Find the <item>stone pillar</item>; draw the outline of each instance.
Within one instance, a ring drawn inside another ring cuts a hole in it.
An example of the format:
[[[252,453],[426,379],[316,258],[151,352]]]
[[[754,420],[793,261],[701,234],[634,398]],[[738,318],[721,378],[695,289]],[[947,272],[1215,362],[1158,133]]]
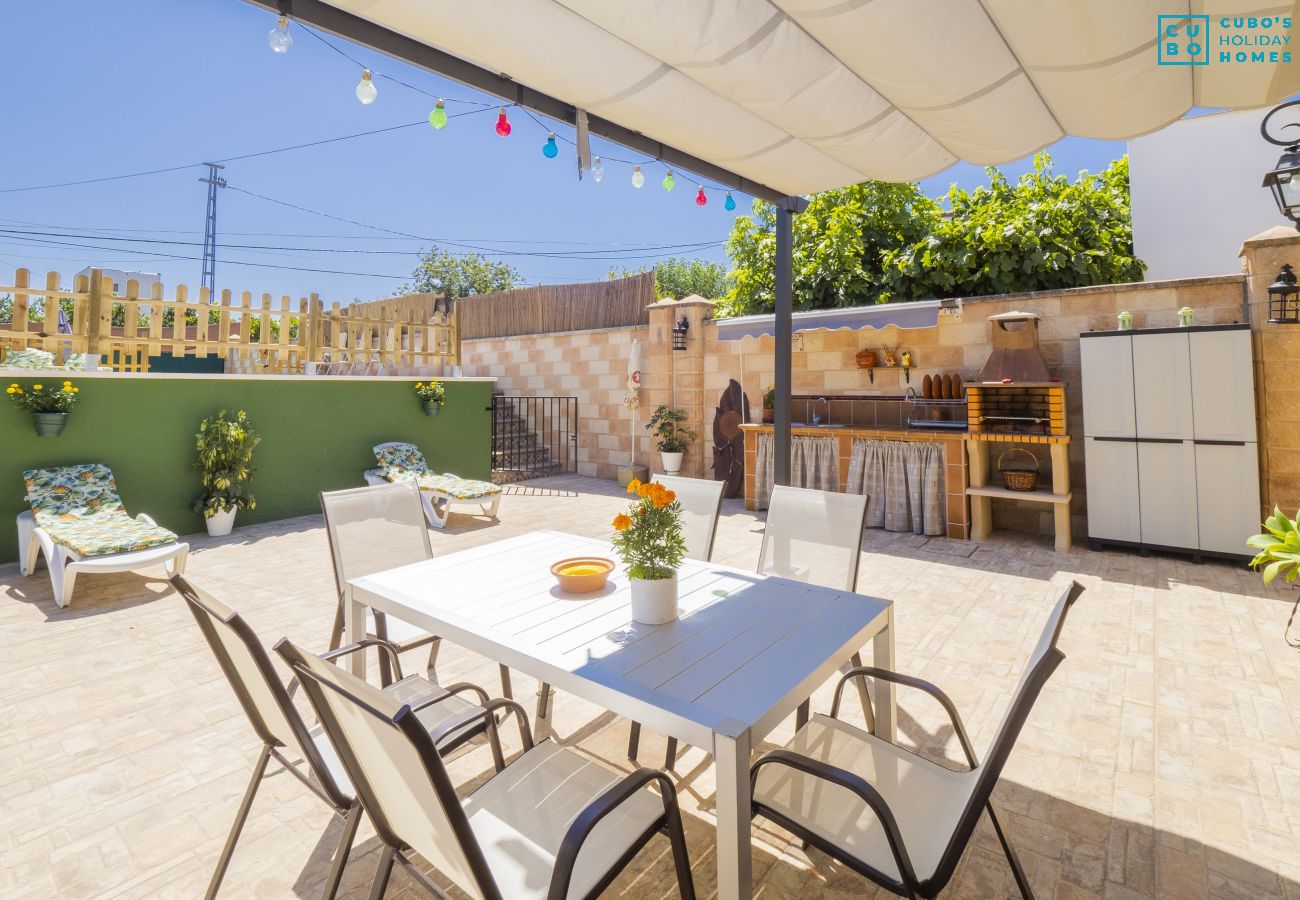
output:
[[[686,424],[697,433],[684,458],[681,474],[696,478],[710,477],[706,467],[711,464],[712,428],[712,405],[704,392],[705,321],[712,318],[715,303],[693,295],[681,300],[665,299],[649,306],[649,354],[654,360],[647,390],[643,392],[643,420],[647,420],[655,407],[662,404],[681,408],[687,415]],[[672,327],[684,316],[688,322],[687,345],[685,351],[673,351],[672,346]],[[660,461],[656,458],[650,461],[651,472],[662,472]]]
[[[1254,349],[1261,487],[1261,521],[1277,505],[1290,516],[1300,507],[1300,377],[1300,325],[1273,325],[1268,323],[1268,286],[1273,283],[1282,265],[1289,262],[1300,271],[1300,236],[1295,229],[1278,226],[1244,241],[1241,252],[1245,271]]]

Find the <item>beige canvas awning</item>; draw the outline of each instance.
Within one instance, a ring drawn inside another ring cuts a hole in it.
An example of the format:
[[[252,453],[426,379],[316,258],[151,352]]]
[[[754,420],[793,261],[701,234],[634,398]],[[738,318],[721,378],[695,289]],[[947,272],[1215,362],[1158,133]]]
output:
[[[1287,34],[1283,28],[1224,29],[1221,16],[1296,17],[1300,4],[1182,0],[562,0],[327,0],[334,7],[484,68],[789,195],[804,194],[870,179],[908,182],[939,172],[958,160],[987,165],[1014,161],[1067,135],[1121,140],[1158,129],[1195,107],[1253,107],[1267,105],[1300,90],[1300,58],[1295,62],[1220,62],[1218,38],[1227,34]],[[1210,63],[1204,66],[1157,65],[1157,16],[1209,15]]]

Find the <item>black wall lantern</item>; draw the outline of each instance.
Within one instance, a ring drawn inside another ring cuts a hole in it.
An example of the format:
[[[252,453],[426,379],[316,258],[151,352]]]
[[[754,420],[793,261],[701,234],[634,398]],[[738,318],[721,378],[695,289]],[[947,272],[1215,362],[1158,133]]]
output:
[[[1272,324],[1300,324],[1300,290],[1297,286],[1297,276],[1293,273],[1291,264],[1284,264],[1274,283],[1268,287],[1269,307],[1269,315],[1268,322]]]
[[[674,351],[684,351],[687,347],[687,337],[689,329],[689,323],[687,318],[684,314],[679,321],[672,328],[672,347]]]
[[[1283,136],[1284,129],[1300,129],[1300,121],[1275,125],[1270,135],[1270,123],[1279,112],[1300,105],[1300,101],[1292,100],[1277,106],[1266,115],[1261,124],[1261,134],[1267,142],[1285,148],[1274,169],[1264,175],[1263,186],[1269,188],[1281,214],[1297,224],[1300,230],[1300,134]]]

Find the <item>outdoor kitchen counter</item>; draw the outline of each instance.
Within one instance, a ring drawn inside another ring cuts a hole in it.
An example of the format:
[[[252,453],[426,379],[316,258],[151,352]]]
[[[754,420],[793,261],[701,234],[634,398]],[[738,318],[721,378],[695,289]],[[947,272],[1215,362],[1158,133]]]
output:
[[[791,435],[827,437],[836,440],[840,491],[845,489],[854,438],[891,441],[921,441],[939,443],[944,449],[947,533],[949,538],[968,539],[970,532],[968,505],[965,492],[968,480],[963,442],[966,432],[949,429],[922,429],[903,427],[817,426],[797,425],[791,427]],[[773,432],[772,424],[741,424],[745,436],[744,455],[745,481],[744,493],[746,509],[756,510],[755,478],[758,434]]]

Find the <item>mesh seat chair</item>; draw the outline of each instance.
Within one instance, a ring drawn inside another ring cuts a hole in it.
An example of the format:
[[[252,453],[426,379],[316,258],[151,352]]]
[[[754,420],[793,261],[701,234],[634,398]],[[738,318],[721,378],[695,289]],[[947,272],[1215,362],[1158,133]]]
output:
[[[341,645],[344,631],[344,605],[347,601],[347,582],[352,579],[432,558],[432,549],[416,484],[408,482],[376,485],[321,493],[320,498],[328,538],[338,594],[338,600],[329,647],[334,650]],[[418,627],[368,609],[366,635],[392,642],[401,652],[430,645],[428,668],[429,678],[436,683],[435,666],[440,638]],[[379,660],[382,684],[391,683],[388,657],[382,653]],[[500,666],[502,689],[505,696],[511,696],[509,669]]]
[[[866,495],[846,494],[778,485],[773,488],[769,504],[757,571],[811,584],[854,591],[856,585],[868,499]],[[677,739],[668,738],[665,768],[673,769],[677,748]],[[801,727],[808,719],[808,704],[806,700],[798,709],[797,724]],[[864,715],[871,716],[866,690],[861,688]],[[849,662],[851,666],[861,666],[860,654],[854,653]]]
[[[683,535],[687,547],[686,558],[708,561],[711,557],[725,482],[677,476],[656,475],[653,480],[662,484],[674,492],[682,508]],[[640,723],[633,722],[630,730],[628,754],[629,759],[637,760],[639,749]],[[676,740],[671,738],[667,767],[671,769],[675,758]]]
[[[762,755],[751,768],[754,815],[770,819],[890,891],[906,897],[933,897],[946,886],[967,846],[982,812],[988,813],[1023,897],[1033,896],[1023,870],[991,804],[991,794],[1015,742],[1045,682],[1065,657],[1056,646],[1067,612],[1084,589],[1075,582],[1062,593],[1024,671],[984,763],[980,764],[954,704],[939,688],[922,680],[870,667],[852,669],[838,684],[830,716],[816,716],[798,731],[787,747]],[[948,769],[836,718],[842,691],[847,681],[867,678],[885,680],[930,693],[947,711],[970,768],[961,772]]]
[[[238,613],[178,575],[170,580],[188,606],[263,746],[205,897],[215,898],[268,764],[273,757],[345,821],[325,883],[323,897],[332,898],[336,894],[362,812],[351,783],[320,725],[307,725],[291,698],[292,687],[286,688],[261,642]],[[330,652],[324,658],[335,659],[372,645],[391,655],[398,680],[381,693],[393,701],[419,705],[419,727],[443,735],[436,743],[439,752],[448,753],[486,731],[496,760],[502,759],[494,721],[461,717],[469,711],[483,709],[457,696],[466,691],[474,693],[480,704],[489,700],[480,687],[464,684],[441,688],[418,675],[402,678],[395,647],[376,638]]]
[[[429,733],[418,722],[421,705],[401,702],[348,673],[281,640],[275,649],[291,664],[339,754],[384,847],[370,897],[382,898],[395,862],[438,898],[447,898],[406,856],[416,852],[468,895],[486,900],[564,900],[596,897],[657,833],[665,832],[672,848],[681,897],[694,900],[693,884],[674,786],[664,773],[644,768],[623,777],[550,740],[534,745],[524,709],[513,700],[496,699],[445,724],[444,732],[472,721],[490,721],[499,709],[513,712],[521,733],[523,752],[506,766],[499,759],[496,773],[467,799],[458,798],[435,746],[439,732]]]

